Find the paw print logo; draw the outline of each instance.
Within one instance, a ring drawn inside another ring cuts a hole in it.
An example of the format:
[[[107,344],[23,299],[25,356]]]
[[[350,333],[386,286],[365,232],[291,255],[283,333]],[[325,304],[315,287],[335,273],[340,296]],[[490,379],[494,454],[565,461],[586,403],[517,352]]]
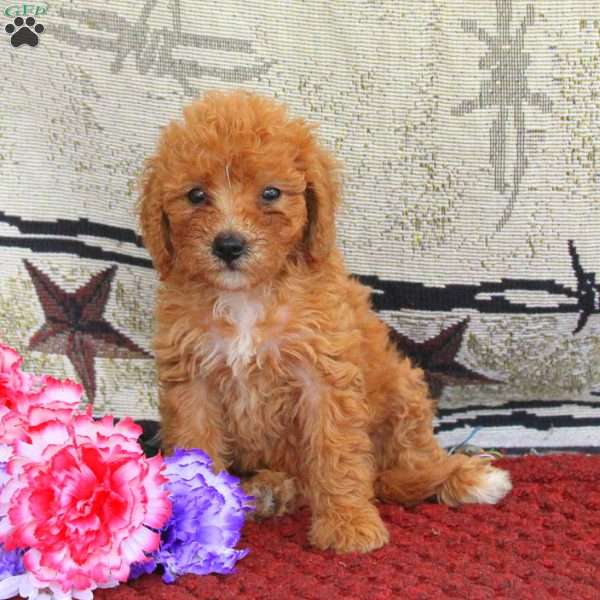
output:
[[[10,40],[13,47],[17,47],[26,44],[32,47],[38,46],[39,38],[39,34],[43,33],[44,29],[43,25],[39,23],[37,25],[34,17],[28,17],[25,21],[20,17],[16,17],[12,24],[6,25],[5,30],[7,34],[11,35]]]

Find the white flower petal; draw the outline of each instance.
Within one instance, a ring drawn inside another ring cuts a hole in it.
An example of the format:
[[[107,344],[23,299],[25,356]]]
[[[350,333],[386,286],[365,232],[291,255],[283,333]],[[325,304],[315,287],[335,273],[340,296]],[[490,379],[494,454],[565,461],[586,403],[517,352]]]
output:
[[[114,579],[111,580],[104,583],[98,584],[98,588],[101,589],[106,589],[116,587],[121,584],[118,580]]]
[[[0,581],[0,600],[7,600],[12,598],[19,593],[21,581],[24,575],[14,575],[16,576],[11,576]]]
[[[30,572],[19,576],[18,589],[10,596],[4,596],[0,594],[0,600],[4,600],[18,594],[23,598],[30,600],[93,600],[93,595],[92,590],[87,590],[71,592],[65,592],[58,587],[38,580]],[[0,582],[0,587],[6,581]]]
[[[12,455],[12,447],[6,444],[0,444],[0,463],[4,463],[8,462],[8,461]]]

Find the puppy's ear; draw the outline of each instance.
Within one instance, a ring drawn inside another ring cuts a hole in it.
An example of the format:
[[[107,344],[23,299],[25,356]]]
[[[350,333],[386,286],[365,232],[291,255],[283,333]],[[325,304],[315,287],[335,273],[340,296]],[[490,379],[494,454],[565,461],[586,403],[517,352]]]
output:
[[[340,202],[340,181],[337,161],[325,150],[317,146],[312,149],[306,161],[306,169],[307,187],[305,193],[308,216],[308,223],[306,235],[306,245],[309,258],[314,261],[320,261],[326,258],[335,246],[336,234],[336,224],[335,220],[336,210]]]
[[[138,206],[140,223],[144,245],[150,254],[154,265],[159,274],[161,280],[166,279],[173,265],[174,256],[173,249],[170,239],[170,231],[168,219],[162,207],[161,198],[162,192],[158,177],[152,162],[148,161],[145,166],[141,182],[142,191]]]

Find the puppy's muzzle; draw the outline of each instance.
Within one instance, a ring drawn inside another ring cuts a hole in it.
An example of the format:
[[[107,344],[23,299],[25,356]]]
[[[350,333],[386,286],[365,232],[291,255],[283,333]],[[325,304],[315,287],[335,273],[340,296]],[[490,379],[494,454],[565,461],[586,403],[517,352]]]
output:
[[[248,243],[240,234],[228,232],[218,234],[213,241],[212,248],[213,255],[222,260],[228,265],[231,266],[238,259],[248,251]]]

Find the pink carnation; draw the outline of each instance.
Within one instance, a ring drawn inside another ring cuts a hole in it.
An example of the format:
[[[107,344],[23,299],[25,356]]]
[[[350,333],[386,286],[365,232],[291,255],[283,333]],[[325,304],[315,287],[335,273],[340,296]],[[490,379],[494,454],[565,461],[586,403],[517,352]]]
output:
[[[0,343],[0,440],[7,445],[18,439],[26,440],[30,429],[35,428],[49,420],[59,420],[66,424],[75,413],[81,401],[82,389],[80,385],[68,380],[61,381],[47,375],[37,376],[21,371],[22,359],[16,351]]]
[[[4,373],[9,372],[13,369],[18,368],[22,362],[22,358],[15,350],[8,346],[4,344],[0,343],[0,373]]]
[[[0,514],[7,514],[0,524],[0,541],[9,550],[19,547],[28,548],[23,557],[24,566],[39,582],[62,589],[65,593],[92,589],[97,586],[127,580],[132,563],[145,560],[146,554],[157,550],[160,539],[157,530],[164,526],[170,516],[171,506],[161,473],[164,465],[162,457],[145,458],[137,441],[142,429],[128,419],[115,423],[110,416],[95,422],[90,415],[73,416],[69,424],[54,419],[31,429],[27,440],[16,441],[7,469],[11,478],[0,493]]]
[[[16,397],[20,397],[42,386],[43,384],[45,377],[40,377],[21,371],[20,367],[23,361],[22,357],[13,349],[1,343],[0,344],[0,405],[4,405],[11,409],[13,402]]]

